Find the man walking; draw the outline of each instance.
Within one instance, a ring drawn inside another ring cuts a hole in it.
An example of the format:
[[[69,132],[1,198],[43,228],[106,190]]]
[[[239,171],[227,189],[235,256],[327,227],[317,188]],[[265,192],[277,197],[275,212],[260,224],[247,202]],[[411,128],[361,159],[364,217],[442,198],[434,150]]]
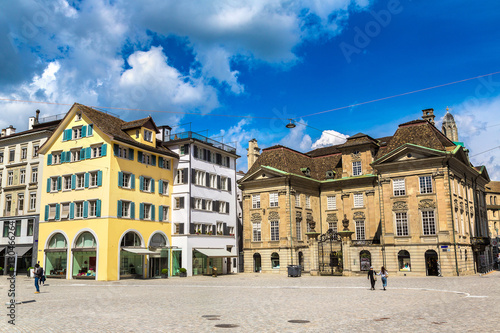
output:
[[[35,283],[36,290],[35,294],[36,294],[40,293],[39,286],[39,282],[43,274],[43,271],[39,265],[40,264],[36,264],[34,269]]]

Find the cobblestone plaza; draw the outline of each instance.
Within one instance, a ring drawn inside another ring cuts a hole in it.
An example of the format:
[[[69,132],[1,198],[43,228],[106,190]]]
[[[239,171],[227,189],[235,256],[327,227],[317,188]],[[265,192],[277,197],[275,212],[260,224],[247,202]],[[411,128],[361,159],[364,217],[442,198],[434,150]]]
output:
[[[377,282],[376,291],[370,291],[367,277],[317,277],[305,276],[294,278],[279,275],[255,274],[250,273],[216,277],[201,277],[105,282],[78,280],[48,280],[48,286],[41,286],[41,294],[34,294],[33,280],[23,276],[18,277],[16,287],[17,301],[28,302],[16,306],[16,327],[7,323],[7,309],[4,305],[0,332],[203,332],[224,331],[247,332],[324,332],[347,331],[416,331],[420,332],[455,331],[499,331],[498,314],[500,295],[500,271],[488,274],[460,277],[390,277],[387,291],[381,290],[381,282]],[[0,283],[2,304],[8,301],[8,286],[6,276],[1,276]],[[235,326],[231,328],[220,328],[215,325]],[[308,321],[295,323],[289,321]]]

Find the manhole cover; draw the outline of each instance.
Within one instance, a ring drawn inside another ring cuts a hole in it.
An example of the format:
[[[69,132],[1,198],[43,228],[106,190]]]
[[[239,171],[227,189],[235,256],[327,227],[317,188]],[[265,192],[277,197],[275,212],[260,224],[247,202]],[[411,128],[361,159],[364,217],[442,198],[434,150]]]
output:
[[[215,325],[215,327],[222,328],[233,328],[238,327],[238,325],[232,324],[219,324]]]
[[[201,317],[205,318],[209,318],[220,317],[220,315],[204,315]]]
[[[374,319],[374,321],[381,321],[391,319],[389,318],[377,318],[379,319]]]
[[[305,320],[290,320],[287,322],[292,323],[308,323],[311,321]]]

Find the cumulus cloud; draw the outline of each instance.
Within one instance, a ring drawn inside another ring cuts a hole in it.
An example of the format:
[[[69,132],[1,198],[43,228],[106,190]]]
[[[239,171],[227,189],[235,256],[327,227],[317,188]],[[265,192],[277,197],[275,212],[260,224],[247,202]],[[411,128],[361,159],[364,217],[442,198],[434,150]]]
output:
[[[321,137],[312,145],[312,149],[315,149],[329,146],[341,144],[345,143],[349,135],[346,135],[341,133],[334,130],[325,130],[324,132],[323,130]]]
[[[279,144],[286,146],[299,151],[304,152],[309,151],[311,147],[312,141],[311,137],[306,133],[306,126],[298,125],[297,127],[290,129],[288,134],[280,140]],[[297,122],[308,125],[307,123],[301,119]]]

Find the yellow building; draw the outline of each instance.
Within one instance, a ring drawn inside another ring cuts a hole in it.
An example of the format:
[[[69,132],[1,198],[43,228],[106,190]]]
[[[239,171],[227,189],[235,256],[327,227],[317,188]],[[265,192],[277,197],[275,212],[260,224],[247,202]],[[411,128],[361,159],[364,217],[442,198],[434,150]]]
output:
[[[170,203],[173,175],[173,164],[179,156],[156,142],[157,128],[151,117],[129,122],[79,104],[74,104],[48,141],[39,150],[45,155],[43,176],[44,186],[41,198],[41,211],[38,244],[38,260],[44,268],[48,277],[77,278],[87,278],[99,280],[116,280],[127,277],[153,277],[161,275],[161,269],[169,267],[169,251],[171,242]]]

